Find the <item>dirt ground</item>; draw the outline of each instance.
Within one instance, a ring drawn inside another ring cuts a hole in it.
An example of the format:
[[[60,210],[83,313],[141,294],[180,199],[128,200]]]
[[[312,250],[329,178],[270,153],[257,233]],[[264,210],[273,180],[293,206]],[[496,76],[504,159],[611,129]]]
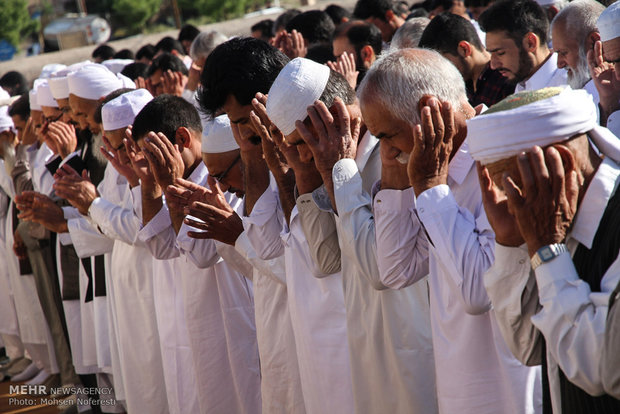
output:
[[[0,75],[12,70],[20,71],[31,82],[38,76],[43,66],[50,63],[70,64],[89,59],[95,46],[83,47],[48,53],[30,57],[19,57],[10,61],[0,62]],[[261,20],[277,18],[278,14],[272,14],[232,20],[198,27],[202,31],[217,30],[229,36],[249,35],[251,26]],[[177,37],[178,29],[154,34],[134,36],[107,43],[118,51],[127,48],[135,52],[143,45],[149,43],[154,44],[165,36]],[[298,7],[300,10],[323,9],[330,4],[338,4],[352,10],[355,4],[355,0],[334,1],[330,0],[318,0],[315,6]]]

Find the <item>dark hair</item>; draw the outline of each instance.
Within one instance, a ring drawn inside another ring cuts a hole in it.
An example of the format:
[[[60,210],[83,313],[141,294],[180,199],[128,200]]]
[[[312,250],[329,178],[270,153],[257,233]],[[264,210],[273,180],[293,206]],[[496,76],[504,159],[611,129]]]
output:
[[[3,75],[0,79],[0,87],[4,88],[8,92],[10,96],[14,96],[21,95],[28,92],[28,83],[26,79],[20,72],[14,71],[9,71]]]
[[[484,49],[479,37],[473,25],[467,19],[449,12],[445,12],[438,15],[431,20],[423,32],[419,43],[419,47],[433,49],[441,53],[449,53],[453,55],[458,55],[458,43],[464,40],[468,42],[481,52]]]
[[[301,11],[297,9],[289,9],[284,12],[280,15],[276,19],[273,26],[273,34],[274,34],[281,30],[285,30],[287,25],[293,18],[301,13]]]
[[[443,13],[444,12],[451,10],[454,5],[454,1],[452,0],[434,0],[432,3],[432,9],[430,10],[434,10],[440,7],[441,7]]]
[[[342,36],[346,36],[349,42],[354,48],[359,58],[361,50],[364,46],[369,45],[373,48],[374,53],[378,56],[382,50],[382,41],[381,32],[375,25],[362,21],[353,21],[341,25],[336,31],[334,35],[334,39],[338,38]]]
[[[412,8],[406,19],[407,20],[409,20],[418,17],[428,17],[429,13],[424,7],[420,5],[419,7]]]
[[[102,123],[102,108],[105,104],[118,97],[128,92],[135,90],[131,88],[121,88],[111,92],[101,101],[97,107],[93,116],[94,121],[100,124]]]
[[[300,32],[309,45],[316,43],[327,42],[331,42],[335,26],[329,15],[322,11],[318,10],[311,10],[295,16],[286,26],[286,30],[290,33],[293,30]]]
[[[124,67],[121,73],[123,75],[134,81],[139,77],[146,78],[148,77],[148,73],[149,65],[145,63],[141,62],[134,62]]]
[[[310,60],[314,61],[321,64],[325,64],[330,61],[335,61],[336,59],[333,53],[333,47],[331,43],[318,43],[308,47],[307,52],[305,57]]]
[[[326,7],[324,11],[331,18],[334,23],[336,27],[343,23],[343,19],[352,19],[352,13],[348,10],[340,6],[335,4],[331,4]]]
[[[515,41],[516,45],[520,48],[523,37],[529,32],[532,32],[538,36],[541,44],[546,45],[549,25],[546,13],[534,0],[501,0],[493,3],[486,11],[482,13],[479,19],[479,23],[483,31],[487,32],[500,31],[506,31],[509,37]]]
[[[202,127],[200,117],[195,107],[184,99],[170,94],[162,94],[151,101],[139,112],[135,119],[133,124],[132,135],[134,141],[138,141],[151,131],[164,134],[172,144],[176,143],[175,137],[177,129],[185,127],[196,132],[202,132]]]
[[[143,58],[147,58],[150,60],[152,60],[156,52],[155,48],[152,44],[149,44],[142,46],[137,52],[135,56],[136,61],[137,60],[141,60]]]
[[[29,95],[27,92],[23,94],[9,106],[8,111],[8,116],[14,116],[19,115],[25,122],[30,116],[30,112]]]
[[[185,54],[182,44],[177,40],[169,36],[166,36],[159,41],[155,46],[156,54],[160,52],[172,53],[173,49],[174,50],[181,54]]]
[[[148,69],[147,76],[152,76],[157,70],[161,70],[163,72],[170,70],[174,72],[180,72],[184,74],[184,75],[188,75],[188,70],[182,60],[175,56],[169,53],[163,53],[153,60],[151,64]]]
[[[493,0],[465,0],[464,4],[467,8],[474,7],[485,7],[489,5]]]
[[[178,36],[178,41],[180,42],[186,40],[190,41],[190,42],[194,40],[194,39],[200,32],[200,30],[194,26],[190,24],[185,24],[180,30]]]
[[[288,63],[289,59],[281,52],[272,46],[260,40],[249,37],[244,38],[234,38],[216,47],[207,58],[201,76],[201,85],[198,90],[197,97],[202,110],[207,116],[211,117],[221,109],[229,95],[234,96],[240,105],[249,105],[257,92],[267,93],[282,68]]]
[[[114,55],[116,51],[110,46],[106,44],[103,44],[94,49],[91,56],[94,59],[100,59],[103,61],[111,59]]]
[[[131,50],[127,49],[123,49],[119,51],[112,57],[115,59],[129,59],[133,60],[134,58],[134,54]]]
[[[330,69],[330,74],[324,90],[319,99],[322,102],[329,108],[333,105],[335,98],[339,97],[344,101],[345,105],[350,105],[354,103],[356,98],[356,94],[347,81],[344,76],[337,72]]]
[[[274,24],[273,20],[269,19],[265,19],[260,21],[252,26],[251,27],[251,32],[259,31],[261,32],[260,39],[264,41],[268,41],[273,35],[273,28]]]
[[[353,14],[358,19],[365,20],[371,17],[378,18],[384,21],[387,11],[397,12],[397,8],[394,0],[358,0],[355,6]]]

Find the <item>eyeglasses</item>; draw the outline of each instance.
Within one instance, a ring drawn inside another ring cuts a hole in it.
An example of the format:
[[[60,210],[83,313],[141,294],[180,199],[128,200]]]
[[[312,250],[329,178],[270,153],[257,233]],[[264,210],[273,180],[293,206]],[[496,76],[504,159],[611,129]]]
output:
[[[64,114],[64,113],[62,110],[61,112],[57,117],[53,118],[43,117],[46,123],[50,124],[51,123],[58,121]]]
[[[241,157],[240,153],[236,158],[229,166],[225,171],[215,176],[212,177],[218,181],[218,182],[222,182],[222,181],[236,164],[238,163],[241,158]]]

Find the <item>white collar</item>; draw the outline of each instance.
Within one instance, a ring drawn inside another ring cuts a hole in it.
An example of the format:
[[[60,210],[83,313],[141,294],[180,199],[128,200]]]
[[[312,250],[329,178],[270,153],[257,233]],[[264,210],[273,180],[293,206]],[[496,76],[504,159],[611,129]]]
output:
[[[363,171],[365,166],[367,163],[373,150],[378,144],[379,140],[375,137],[367,130],[358,143],[355,159],[357,166],[359,171]]]
[[[544,64],[528,79],[518,84],[524,89],[522,90],[537,90],[549,86],[550,82],[555,74],[555,72],[562,69],[558,69],[557,64],[557,55],[554,51],[549,58],[548,57]]]
[[[192,172],[188,178],[186,179],[196,184],[203,185],[203,187],[206,183],[208,172],[206,167],[204,163],[200,162]]]
[[[468,145],[465,139],[457,151],[452,159],[449,163],[449,169],[448,173],[449,177],[453,180],[458,184],[462,184],[471,168],[474,163],[474,161],[468,151]]]
[[[610,198],[614,193],[618,184],[620,173],[620,166],[607,157],[601,163],[587,189],[576,215],[572,229],[568,237],[573,238],[589,249],[591,248],[597,230]]]

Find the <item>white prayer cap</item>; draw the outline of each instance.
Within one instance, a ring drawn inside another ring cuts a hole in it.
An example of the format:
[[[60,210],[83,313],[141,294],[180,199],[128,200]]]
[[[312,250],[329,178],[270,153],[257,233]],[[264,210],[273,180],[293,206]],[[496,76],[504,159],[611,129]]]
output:
[[[136,116],[154,97],[145,89],[138,89],[123,94],[105,104],[102,108],[102,117],[103,129],[106,131],[111,131],[123,128],[132,125]]]
[[[290,135],[295,129],[295,121],[302,121],[308,117],[307,108],[320,98],[326,86],[331,70],[326,66],[304,58],[295,58],[286,65],[278,75],[271,87],[268,96],[266,108],[268,117],[280,130],[285,135]]]
[[[31,110],[36,110],[41,111],[41,107],[38,103],[37,98],[36,89],[33,89],[29,91],[29,105]]]
[[[11,116],[9,116],[8,112],[9,106],[4,106],[0,107],[0,133],[10,130],[14,133],[15,133],[14,123],[13,122]]]
[[[52,94],[55,99],[66,99],[69,97],[68,74],[76,71],[88,64],[90,64],[93,62],[87,61],[80,62],[66,67],[53,73],[48,80]]]
[[[222,153],[239,149],[233,135],[229,119],[227,115],[222,115],[217,117],[207,125],[203,132],[202,139],[202,153]]]
[[[514,156],[535,146],[543,147],[566,140],[573,136],[593,130],[597,125],[596,108],[590,94],[583,89],[573,90],[568,87],[543,88],[536,91],[525,91],[509,96],[492,107],[486,112],[467,121],[467,139],[471,156],[484,165]]]
[[[36,91],[37,99],[37,103],[41,106],[54,107],[58,107],[58,103],[54,98],[51,91],[49,84],[47,80],[46,80],[37,87]]]
[[[620,2],[616,1],[616,2],[607,7],[601,14],[598,19],[597,24],[602,42],[608,41],[620,37]]]
[[[113,73],[104,66],[100,64],[90,64],[84,66],[80,69],[68,75],[69,92],[83,99],[98,100],[116,89],[123,87],[123,82]]]
[[[556,3],[556,2],[560,2],[557,0],[536,0],[536,4],[537,2],[541,7],[545,8],[544,7],[550,6]]]
[[[50,77],[51,74],[58,71],[63,69],[67,66],[63,64],[51,63],[53,64],[48,64],[43,67],[40,74],[39,78],[45,79]]]
[[[132,63],[134,63],[134,60],[128,59],[108,59],[110,60],[103,61],[101,64],[105,66],[107,68],[112,72],[116,74],[120,73],[124,68],[126,66]]]

